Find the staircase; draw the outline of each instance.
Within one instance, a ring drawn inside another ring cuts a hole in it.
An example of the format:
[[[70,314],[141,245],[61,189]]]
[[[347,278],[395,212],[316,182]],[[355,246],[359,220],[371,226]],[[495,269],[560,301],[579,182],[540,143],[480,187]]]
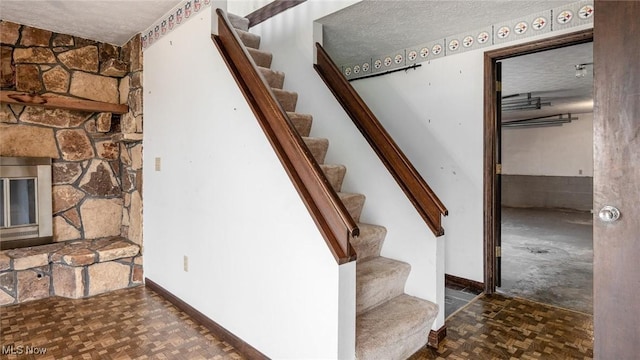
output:
[[[386,229],[382,226],[360,223],[360,217],[365,201],[364,194],[342,192],[342,184],[346,171],[345,166],[324,163],[329,144],[328,139],[309,137],[312,124],[312,115],[295,112],[298,94],[283,89],[285,73],[271,69],[272,54],[260,49],[260,37],[248,32],[249,20],[232,14],[227,15],[257,66],[296,129],[322,169],[330,183],[353,218],[359,225],[360,237],[350,239],[358,257],[356,267],[356,357],[361,360],[372,359],[405,359],[425,345],[432,325],[438,312],[438,306],[430,302],[404,293],[405,284],[411,269],[409,264],[380,256],[380,252],[386,235]]]

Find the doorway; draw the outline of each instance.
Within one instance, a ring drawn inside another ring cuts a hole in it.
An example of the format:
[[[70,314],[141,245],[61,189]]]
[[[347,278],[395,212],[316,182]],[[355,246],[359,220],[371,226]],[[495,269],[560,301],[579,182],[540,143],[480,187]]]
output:
[[[638,89],[640,85],[639,69],[636,65],[640,42],[630,40],[630,36],[640,31],[640,23],[634,20],[640,16],[640,3],[632,1],[596,1],[595,6],[598,10],[593,29],[485,53],[484,70],[485,77],[484,148],[484,275],[486,292],[491,295],[496,289],[496,257],[499,253],[496,247],[496,220],[500,215],[496,210],[496,113],[495,95],[500,86],[495,81],[495,63],[501,59],[590,41],[594,41],[594,145],[594,210],[599,220],[593,223],[594,253],[594,358],[635,358],[640,350],[640,328],[637,323],[640,313],[637,300],[640,296],[637,273],[637,260],[640,256],[640,244],[638,240],[640,207],[638,201],[640,173],[634,165],[640,161],[640,127],[637,120],[640,116],[640,93],[629,89]]]
[[[502,165],[500,190],[501,231],[495,236],[500,236],[501,258],[498,291],[543,303],[591,314],[593,310],[593,219],[591,214],[593,201],[593,43],[589,42],[500,60],[502,79],[501,130],[499,136],[499,158]]]
[[[593,38],[593,30],[590,29],[574,33],[550,38],[531,43],[512,46],[492,51],[486,52],[484,64],[485,76],[485,111],[484,178],[484,206],[485,210],[484,223],[484,242],[485,266],[484,270],[485,290],[486,294],[493,294],[500,283],[499,272],[501,264],[501,214],[501,181],[502,165],[500,161],[501,152],[499,151],[502,127],[500,119],[501,111],[502,83],[496,81],[501,71],[500,60],[581,44],[592,42]]]

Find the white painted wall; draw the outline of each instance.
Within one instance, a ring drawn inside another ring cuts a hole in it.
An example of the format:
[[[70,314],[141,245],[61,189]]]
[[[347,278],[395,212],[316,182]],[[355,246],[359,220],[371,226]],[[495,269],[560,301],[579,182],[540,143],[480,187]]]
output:
[[[583,114],[571,114],[579,119],[559,127],[521,128],[503,129],[502,134],[503,157],[503,174],[516,175],[568,176],[593,177],[593,114],[588,112]]]
[[[271,0],[227,0],[227,11],[236,15],[243,16],[243,17],[267,5],[273,1]]]
[[[482,64],[483,54],[479,51],[459,54],[450,58],[423,63],[422,67],[406,72],[399,72],[379,77],[353,81],[353,85],[449,210],[449,216],[445,218],[443,225],[446,233],[446,273],[477,281],[482,281],[482,254],[483,140],[482,136],[483,128],[482,116],[483,106],[482,90],[483,84]],[[480,96],[471,96],[476,91]]]
[[[275,359],[329,359],[353,357],[355,325],[355,263],[338,266],[268,142],[210,38],[211,14],[207,10],[152,45],[144,54],[144,103],[145,109],[144,162],[151,165],[144,168],[145,276],[156,282],[268,356]],[[188,256],[188,272],[183,271],[183,256]],[[159,172],[153,169],[157,157],[161,163]]]
[[[448,274],[476,281],[483,282],[483,63],[484,52],[501,47],[497,46],[462,53],[422,63],[422,67],[404,72],[398,72],[383,76],[354,81],[353,85],[449,210],[449,216],[444,220],[446,253],[445,268]],[[538,39],[533,37],[517,42],[512,42],[502,46],[509,46]],[[552,36],[583,29],[576,28],[539,37]]]
[[[346,165],[347,172],[342,191],[362,193],[367,195],[361,221],[385,226],[388,232],[381,255],[411,263],[412,269],[404,291],[439,304],[442,310],[433,326],[434,330],[444,325],[444,256],[437,256],[447,239],[436,239],[404,194],[312,67],[314,50],[314,20],[352,4],[357,1],[333,1],[309,0],[251,29],[252,33],[261,34],[261,49],[275,53],[272,68],[286,73],[284,86],[286,90],[299,92],[297,111],[312,114],[314,118],[311,136],[327,137],[330,141],[326,162]]]

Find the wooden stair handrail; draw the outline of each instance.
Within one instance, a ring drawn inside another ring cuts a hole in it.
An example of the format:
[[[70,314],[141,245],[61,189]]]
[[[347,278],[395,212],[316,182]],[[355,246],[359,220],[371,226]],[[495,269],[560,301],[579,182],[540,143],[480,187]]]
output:
[[[289,9],[305,2],[307,0],[273,0],[273,1],[245,16],[249,20],[249,28],[259,24]]]
[[[349,241],[350,237],[359,235],[359,228],[325,176],[322,170],[296,130],[270,88],[257,69],[255,63],[224,12],[217,8],[218,24],[218,35],[211,35],[214,41],[249,104],[259,123],[317,226],[338,263],[341,264],[356,260],[356,254]]]
[[[317,54],[317,59],[314,67],[320,76],[366,139],[432,231],[437,236],[444,235],[444,230],[441,225],[441,216],[448,216],[448,210],[414,167],[363,100],[347,80],[320,44],[316,42]]]

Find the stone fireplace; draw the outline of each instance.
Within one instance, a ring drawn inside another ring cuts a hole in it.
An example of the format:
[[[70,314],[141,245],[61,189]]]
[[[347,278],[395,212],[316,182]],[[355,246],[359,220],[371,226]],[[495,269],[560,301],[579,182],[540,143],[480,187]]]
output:
[[[119,116],[111,113],[17,105],[2,103],[0,110],[0,157],[51,158],[51,212],[50,216],[52,244],[0,252],[0,306],[54,295],[72,297],[82,297],[142,283],[142,53],[139,35],[120,47],[0,20],[0,86],[3,91],[13,91],[31,94],[50,94],[102,102],[129,105],[129,112]]]

